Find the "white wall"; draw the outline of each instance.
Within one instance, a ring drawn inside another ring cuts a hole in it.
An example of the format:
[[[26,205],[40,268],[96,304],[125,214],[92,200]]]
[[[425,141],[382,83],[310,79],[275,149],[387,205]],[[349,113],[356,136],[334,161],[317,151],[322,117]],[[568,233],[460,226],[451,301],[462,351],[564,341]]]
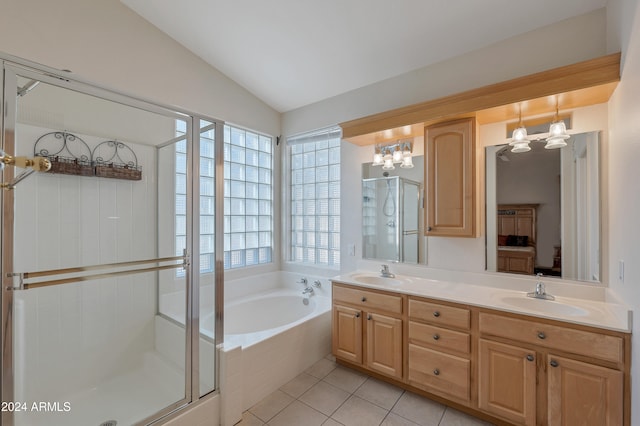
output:
[[[280,135],[280,114],[147,22],[117,0],[59,0],[55,1],[37,0],[0,0],[0,51],[12,55],[56,68],[72,70],[76,75],[102,85],[143,98],[183,108],[273,135]]]
[[[282,120],[282,131],[285,136],[332,125],[342,122],[467,90],[604,55],[606,51],[606,13],[604,8],[584,15],[576,17],[511,38],[481,49],[377,83],[313,104],[284,113]]]
[[[614,297],[629,304],[634,311],[633,320],[634,333],[632,343],[632,425],[640,424],[640,359],[640,264],[640,228],[637,223],[640,216],[640,198],[638,190],[640,179],[640,101],[638,95],[640,91],[640,8],[636,0],[612,0],[609,19],[612,29],[617,31],[611,41],[614,49],[616,41],[622,44],[623,59],[621,74],[621,81],[609,103],[609,171],[609,183],[608,187],[610,224],[608,237],[610,249],[609,261],[609,283]],[[624,261],[624,280],[620,279],[618,272],[618,264],[620,260]]]

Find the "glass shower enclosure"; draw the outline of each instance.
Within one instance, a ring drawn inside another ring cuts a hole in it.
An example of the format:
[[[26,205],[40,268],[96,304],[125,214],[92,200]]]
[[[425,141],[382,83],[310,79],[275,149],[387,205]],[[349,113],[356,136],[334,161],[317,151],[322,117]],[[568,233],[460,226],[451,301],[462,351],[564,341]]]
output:
[[[419,221],[420,183],[396,176],[363,179],[362,193],[363,197],[363,257],[369,259],[377,259],[397,262],[418,263],[420,258],[419,249]]]
[[[201,227],[207,227],[210,238],[206,243],[215,245],[216,150],[223,123],[152,104],[68,78],[65,73],[10,59],[3,62],[2,190],[2,426],[58,425],[109,425],[150,424],[216,390],[216,298],[223,271],[216,271],[216,259],[199,256]],[[207,199],[203,205],[202,186],[206,186]]]

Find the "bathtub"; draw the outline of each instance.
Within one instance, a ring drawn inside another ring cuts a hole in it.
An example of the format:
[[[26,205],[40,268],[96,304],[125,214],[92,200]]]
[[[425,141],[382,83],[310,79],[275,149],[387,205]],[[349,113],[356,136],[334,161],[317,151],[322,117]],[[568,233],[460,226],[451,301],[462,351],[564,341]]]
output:
[[[299,292],[287,289],[276,289],[225,304],[224,313],[224,338],[225,346],[240,346],[246,348],[284,332],[316,317],[328,312],[332,306],[329,297],[315,295],[310,297],[303,297]]]
[[[224,343],[218,349],[220,360],[220,384],[222,412],[230,416],[221,424],[233,424],[241,419],[237,416],[304,371],[331,352],[331,312],[330,283],[325,278],[321,288],[316,288],[313,296],[307,297],[302,296],[303,286],[295,283],[301,276],[283,272],[262,274],[259,281],[253,277],[225,282],[224,327]],[[184,293],[160,295],[160,314],[156,319],[156,342],[160,341],[164,352],[173,350],[175,341],[183,338],[183,334],[168,330],[176,327],[177,322],[183,323]],[[211,358],[214,317],[214,313],[201,305],[201,357]],[[202,287],[201,300],[212,300],[207,292],[213,290]],[[183,356],[183,352],[176,352],[173,357]],[[208,365],[207,361],[201,362],[201,368]],[[162,336],[175,336],[167,341]]]

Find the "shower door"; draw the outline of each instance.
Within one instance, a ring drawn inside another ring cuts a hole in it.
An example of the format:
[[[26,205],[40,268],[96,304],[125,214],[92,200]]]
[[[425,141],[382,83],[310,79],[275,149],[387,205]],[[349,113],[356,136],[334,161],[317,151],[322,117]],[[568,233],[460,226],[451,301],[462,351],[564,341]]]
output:
[[[3,173],[2,213],[2,379],[2,425],[110,425],[146,424],[190,402],[198,393],[192,390],[193,347],[192,330],[198,324],[191,282],[192,221],[191,144],[193,118],[34,70],[5,65],[3,147],[5,159],[16,157],[15,165],[26,165],[19,157],[48,156],[52,167],[48,172],[6,166]],[[161,303],[168,303],[165,312],[159,313]]]

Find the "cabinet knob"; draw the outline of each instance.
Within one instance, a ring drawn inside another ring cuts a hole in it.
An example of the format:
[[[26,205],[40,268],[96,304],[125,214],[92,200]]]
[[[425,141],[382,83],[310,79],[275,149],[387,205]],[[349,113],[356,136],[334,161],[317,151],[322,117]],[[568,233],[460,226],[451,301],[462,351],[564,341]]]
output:
[[[363,296],[361,299],[362,302],[366,302],[366,297]]]
[[[435,340],[439,340],[440,336],[438,334],[434,334],[436,335],[433,335],[433,339]]]
[[[544,332],[539,332],[538,334],[538,338],[543,340],[547,337],[546,336]]]
[[[367,315],[367,320],[371,320],[372,319],[371,315]]]
[[[427,231],[432,231],[432,227],[430,226],[428,226],[427,229]]]
[[[529,362],[533,362],[534,360],[534,356],[530,354],[528,354],[526,358]]]
[[[554,367],[554,368],[559,366],[559,363],[557,361],[553,360],[551,360],[550,363],[551,366]]]
[[[435,311],[433,314],[434,317],[438,317],[440,316],[440,312],[439,311]]]
[[[441,373],[440,372],[439,369],[434,369],[433,374],[437,376]]]
[[[360,313],[356,313],[355,316],[357,318],[358,318],[362,315]]]

